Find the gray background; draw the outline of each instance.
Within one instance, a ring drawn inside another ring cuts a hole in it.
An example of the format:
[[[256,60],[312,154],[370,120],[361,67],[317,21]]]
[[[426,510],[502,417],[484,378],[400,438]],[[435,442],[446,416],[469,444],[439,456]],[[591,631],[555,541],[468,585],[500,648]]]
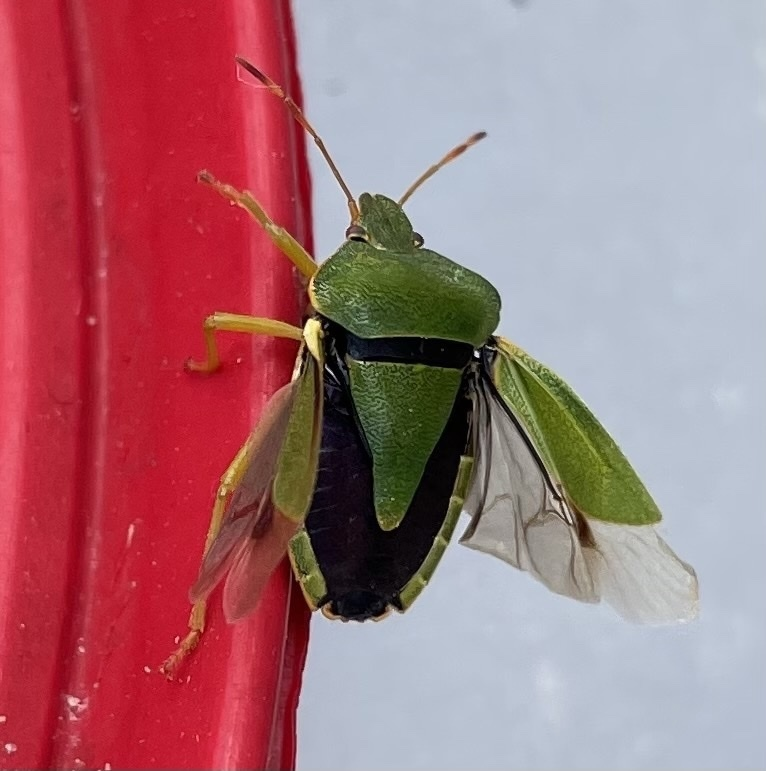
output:
[[[645,629],[622,622],[608,607],[587,606],[552,595],[524,574],[454,543],[431,584],[409,613],[375,624],[339,624],[315,618],[299,723],[299,769],[752,768],[766,765],[764,505],[766,368],[763,348],[766,239],[766,16],[763,3],[740,0],[529,2],[520,7],[505,0],[295,1],[306,106],[351,187],[397,196],[425,167],[468,134],[484,128],[491,137],[427,184],[406,207],[430,247],[481,272],[498,286],[505,301],[500,330],[556,370],[579,391],[620,443],[666,513],[663,532],[676,551],[695,566],[701,579],[702,617],[687,628]],[[318,254],[325,257],[338,245],[347,224],[344,200],[318,155],[312,155]]]

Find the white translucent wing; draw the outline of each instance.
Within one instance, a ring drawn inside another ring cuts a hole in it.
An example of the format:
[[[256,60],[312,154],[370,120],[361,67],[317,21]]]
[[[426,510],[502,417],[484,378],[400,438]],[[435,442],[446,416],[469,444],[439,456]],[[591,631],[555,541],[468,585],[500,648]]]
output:
[[[588,522],[595,548],[585,549],[586,558],[600,596],[624,618],[638,623],[657,624],[691,620],[698,615],[698,581],[693,568],[681,560],[659,536],[656,527],[651,525],[626,526],[588,518]]]
[[[558,490],[526,433],[488,381],[481,376],[475,391],[473,442],[475,470],[464,508],[473,517],[460,542],[467,546],[492,555],[532,575],[554,592],[588,602],[604,600],[626,619],[641,623],[658,624],[689,620],[696,615],[698,591],[696,575],[691,567],[679,559],[657,533],[655,525],[631,526],[605,522],[587,517],[573,510]]]
[[[469,547],[495,556],[532,575],[554,592],[588,602],[597,602],[598,598],[578,535],[577,520],[567,503],[555,492],[540,461],[526,437],[484,380],[479,379],[474,398],[473,446],[475,465],[471,486],[463,508],[473,517],[460,542]]]

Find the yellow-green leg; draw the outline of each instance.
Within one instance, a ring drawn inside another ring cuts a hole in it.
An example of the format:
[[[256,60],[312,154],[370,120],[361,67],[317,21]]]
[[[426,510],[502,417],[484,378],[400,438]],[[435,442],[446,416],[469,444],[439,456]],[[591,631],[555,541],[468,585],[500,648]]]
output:
[[[208,373],[215,371],[221,364],[214,333],[221,331],[268,335],[302,341],[304,335],[300,328],[275,320],[228,313],[216,313],[204,319],[203,328],[207,356],[204,362],[186,361],[187,369]],[[252,435],[239,451],[221,478],[202,555],[202,562],[220,531],[229,498],[241,480],[249,464],[254,441]],[[189,631],[176,650],[161,666],[161,671],[171,679],[180,663],[197,645],[205,627],[206,601],[199,601],[193,604],[188,624]]]
[[[216,331],[239,332],[251,334],[259,334],[292,339],[299,341],[303,340],[303,332],[301,328],[276,320],[229,313],[217,312],[206,318],[203,323],[203,329],[206,351],[206,359],[202,362],[198,362],[191,359],[187,360],[186,365],[187,370],[209,373],[215,371],[220,365],[220,359],[215,336]]]
[[[244,209],[260,223],[272,241],[293,263],[296,267],[305,277],[310,279],[318,269],[317,265],[309,254],[294,237],[272,220],[250,192],[238,190],[232,186],[219,181],[207,171],[203,171],[198,174],[198,181],[212,187],[224,197]]]
[[[211,546],[219,534],[229,499],[241,480],[248,466],[253,448],[253,437],[251,436],[235,457],[221,478],[214,505],[209,527],[205,541],[202,558],[203,562]],[[171,679],[181,662],[197,645],[205,627],[206,603],[203,599],[193,604],[188,623],[189,631],[172,655],[162,664],[161,671]]]

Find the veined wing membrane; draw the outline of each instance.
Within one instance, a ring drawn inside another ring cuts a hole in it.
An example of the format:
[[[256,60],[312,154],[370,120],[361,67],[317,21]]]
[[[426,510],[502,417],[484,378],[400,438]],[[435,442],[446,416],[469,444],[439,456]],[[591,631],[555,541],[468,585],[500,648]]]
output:
[[[656,525],[629,526],[588,519],[594,547],[586,550],[586,557],[602,598],[624,618],[637,623],[662,624],[692,620],[698,615],[698,582],[694,569],[679,558],[658,534]]]
[[[566,502],[558,496],[523,431],[503,405],[492,384],[482,375],[478,380],[474,398],[473,449],[475,461],[474,474],[465,505],[472,519],[460,542],[469,547],[495,556],[517,568],[528,572],[554,592],[588,602],[598,601],[578,535],[577,521]]]
[[[657,533],[655,525],[625,525],[592,518],[576,510],[567,497],[565,487],[551,475],[526,428],[492,383],[489,368],[484,368],[477,382],[474,433],[475,472],[465,506],[473,518],[460,542],[497,557],[534,576],[554,592],[588,602],[606,601],[622,616],[631,621],[655,624],[689,620],[697,614],[697,581],[693,569],[678,558]]]
[[[305,427],[311,438],[311,457],[300,459],[308,475],[316,474],[318,435],[321,430],[321,372],[314,358],[304,348],[304,359],[294,380],[277,391],[269,401],[256,428],[232,467],[236,484],[224,511],[220,528],[204,558],[198,578],[188,594],[193,603],[205,598],[226,575],[223,602],[226,619],[230,622],[243,618],[254,609],[269,578],[286,553],[290,540],[301,525],[310,504],[310,498],[305,501],[305,511],[284,513],[275,506],[273,500],[273,483],[279,466],[284,460],[281,456],[296,405],[306,396],[317,408]]]

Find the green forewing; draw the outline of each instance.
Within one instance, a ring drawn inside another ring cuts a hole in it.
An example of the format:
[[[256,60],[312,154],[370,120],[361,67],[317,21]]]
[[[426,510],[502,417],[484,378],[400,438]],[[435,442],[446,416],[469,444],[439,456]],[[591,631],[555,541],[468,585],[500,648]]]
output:
[[[653,524],[661,520],[661,514],[648,492],[614,441],[572,389],[553,372],[509,341],[498,339],[498,354],[494,366],[493,379],[500,394],[523,425],[544,462],[571,502],[581,513],[603,521],[629,525]]]
[[[698,588],[695,572],[660,538],[654,523],[605,521],[578,511],[568,489],[564,492],[549,453],[546,458],[536,445],[546,444],[546,451],[555,448],[557,436],[541,438],[546,427],[538,424],[534,435],[524,425],[533,423],[536,407],[520,376],[512,399],[504,398],[488,383],[493,369],[482,371],[474,384],[472,449],[475,460],[475,470],[464,507],[472,519],[460,542],[469,547],[494,556],[533,576],[554,592],[586,602],[607,601],[622,617],[641,623],[665,623],[689,620],[697,614]],[[507,346],[499,354],[510,359],[496,369],[524,370],[523,359],[515,362]],[[642,502],[627,487],[626,498],[635,504]],[[521,410],[513,408],[513,401],[526,410],[522,419]]]
[[[272,500],[277,508],[287,517],[297,522],[302,522],[308,512],[313,496],[317,470],[317,461],[321,436],[322,408],[322,386],[317,364],[313,357],[305,351],[304,371],[299,375],[292,408],[278,460],[273,486]]]
[[[402,253],[383,250],[366,243],[347,242],[322,265],[312,280],[312,301],[318,312],[360,337],[369,338],[392,337],[423,337],[465,342],[478,347],[484,344],[499,323],[500,299],[494,287],[479,275],[430,250],[424,249]]]
[[[399,524],[407,511],[423,474],[425,465],[444,429],[455,401],[461,378],[460,370],[416,365],[348,360],[349,374],[352,398],[372,456],[375,508],[378,521],[382,529],[391,530]]]

